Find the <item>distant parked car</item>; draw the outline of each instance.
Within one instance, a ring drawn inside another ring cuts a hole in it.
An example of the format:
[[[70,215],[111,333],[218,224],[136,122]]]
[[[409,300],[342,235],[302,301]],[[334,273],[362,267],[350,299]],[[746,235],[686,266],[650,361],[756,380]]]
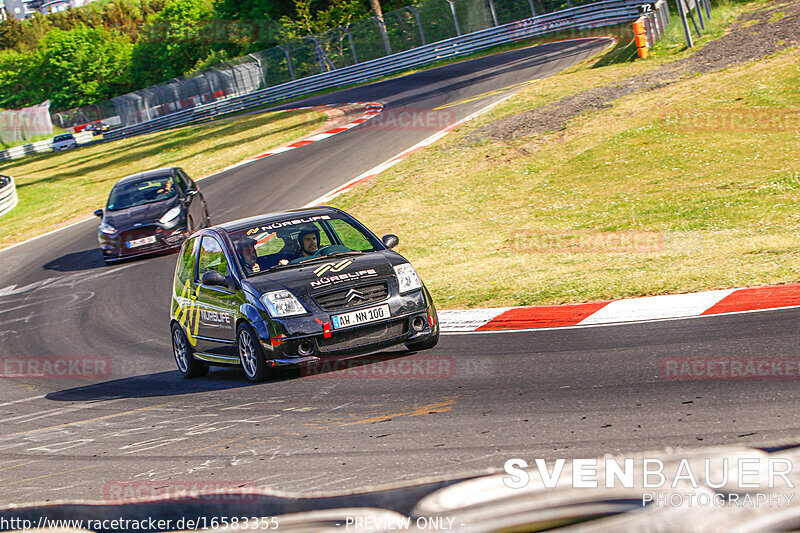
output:
[[[75,148],[77,147],[77,143],[72,133],[66,133],[57,135],[53,138],[52,149],[53,152]]]
[[[93,213],[103,219],[98,229],[98,240],[106,262],[178,248],[186,238],[196,230],[210,225],[207,205],[195,182],[180,168],[169,167],[139,173],[120,179],[113,187],[109,195],[105,212],[100,208]]]

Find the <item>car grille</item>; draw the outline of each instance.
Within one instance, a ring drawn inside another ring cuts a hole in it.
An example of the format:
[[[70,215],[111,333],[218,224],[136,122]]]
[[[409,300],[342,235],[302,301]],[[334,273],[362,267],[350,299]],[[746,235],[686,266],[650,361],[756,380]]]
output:
[[[361,347],[374,344],[378,344],[389,341],[401,336],[407,332],[407,320],[398,320],[349,329],[341,332],[334,332],[330,338],[318,338],[318,347],[322,353]]]
[[[348,288],[325,294],[316,296],[317,303],[324,309],[334,311],[343,309],[359,307],[365,304],[382,301],[388,297],[388,289],[386,281],[378,283]],[[352,291],[357,291],[362,297],[353,297]],[[349,302],[347,298],[352,298]]]

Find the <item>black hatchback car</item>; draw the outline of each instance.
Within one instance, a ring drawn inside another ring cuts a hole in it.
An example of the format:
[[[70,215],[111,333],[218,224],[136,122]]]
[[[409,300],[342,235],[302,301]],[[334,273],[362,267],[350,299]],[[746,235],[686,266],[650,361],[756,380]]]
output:
[[[196,229],[209,226],[209,219],[207,205],[195,182],[180,168],[170,167],[138,173],[121,179],[114,185],[109,195],[105,211],[99,209],[93,213],[102,219],[98,232],[98,239],[104,260],[108,262],[178,248]]]
[[[391,234],[379,239],[350,215],[334,208],[322,207],[271,214],[235,221],[201,230],[183,244],[175,271],[170,316],[173,351],[179,369],[185,378],[207,374],[209,365],[241,365],[250,381],[263,381],[273,369],[313,363],[326,356],[355,355],[400,344],[414,351],[435,347],[439,337],[439,325],[433,300],[412,266],[401,255],[391,250],[399,240]]]

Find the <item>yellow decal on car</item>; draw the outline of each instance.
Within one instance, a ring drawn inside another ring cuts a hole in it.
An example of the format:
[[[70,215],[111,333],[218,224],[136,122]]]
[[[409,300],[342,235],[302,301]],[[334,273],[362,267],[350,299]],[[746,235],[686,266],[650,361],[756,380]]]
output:
[[[337,263],[327,263],[321,266],[314,270],[317,277],[320,277],[324,274],[328,272],[340,272],[348,266],[354,262],[350,259],[346,259]]]
[[[183,288],[179,301],[179,306],[180,312],[177,318],[178,322],[183,326],[188,340],[192,346],[196,346],[197,342],[197,335],[199,327],[199,322],[200,314],[197,309],[196,300],[200,287],[196,288],[192,296],[191,285],[188,279]],[[194,326],[192,329],[192,319],[194,319]],[[188,299],[190,304],[185,305]]]

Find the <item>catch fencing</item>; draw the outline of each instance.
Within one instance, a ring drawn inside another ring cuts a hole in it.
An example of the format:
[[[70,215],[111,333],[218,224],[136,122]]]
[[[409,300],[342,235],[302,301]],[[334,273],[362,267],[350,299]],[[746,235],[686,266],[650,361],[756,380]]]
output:
[[[313,35],[227,62],[195,74],[114,98],[110,101],[54,115],[54,124],[79,130],[85,123],[101,120],[116,127],[106,137],[111,139],[125,137],[214,117],[219,114],[255,107],[347,84],[362,82],[416,66],[485,49],[497,45],[561,30],[581,30],[634,21],[642,4],[649,4],[658,10],[655,1],[617,0],[590,1],[570,0],[425,0],[420,4],[385,13],[382,21],[374,17],[332,30],[322,35]],[[664,2],[663,12],[669,12]]]
[[[625,23],[637,19],[642,2],[633,0],[605,0],[487,28],[366,61],[338,67],[326,53],[328,59],[335,68],[241,95],[236,95],[223,99],[218,99],[212,94],[204,94],[196,97],[201,103],[167,113],[163,113],[163,107],[148,110],[146,114],[152,118],[147,121],[129,125],[109,132],[105,138],[114,139],[156,131],[202,120],[210,119],[220,115],[268,105],[285,99],[298,97],[322,90],[365,81],[418,66],[486,49],[501,44],[538,36],[558,31],[573,31],[576,37],[583,30]],[[665,0],[651,3],[656,12],[668,9]]]

